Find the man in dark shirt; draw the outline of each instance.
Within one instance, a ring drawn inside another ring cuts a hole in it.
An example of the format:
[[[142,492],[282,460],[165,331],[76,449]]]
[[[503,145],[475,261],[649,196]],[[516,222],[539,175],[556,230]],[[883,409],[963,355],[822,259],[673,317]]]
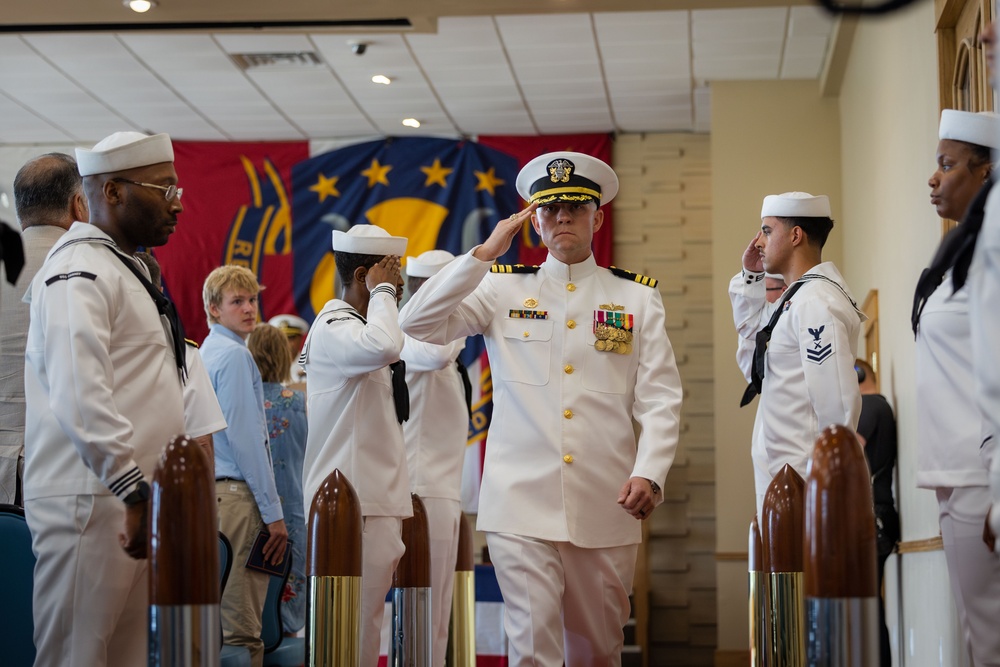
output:
[[[855,367],[858,377],[862,401],[862,407],[857,432],[863,446],[871,475],[877,534],[878,564],[878,584],[880,591],[883,585],[884,565],[900,537],[900,525],[892,493],[893,470],[897,454],[897,430],[893,412],[885,397],[878,392],[876,373],[868,363],[860,359],[856,359]],[[888,631],[885,624],[884,602],[880,597],[880,644],[881,666],[891,667]]]

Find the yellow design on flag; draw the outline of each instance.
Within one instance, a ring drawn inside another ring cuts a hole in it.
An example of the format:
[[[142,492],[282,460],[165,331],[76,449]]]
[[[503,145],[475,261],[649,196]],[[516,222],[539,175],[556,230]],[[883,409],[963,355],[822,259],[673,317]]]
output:
[[[327,196],[339,197],[340,193],[336,186],[339,179],[338,175],[327,178],[324,174],[319,173],[317,183],[309,187],[309,190],[317,193],[320,202],[324,202]]]
[[[476,192],[484,190],[488,192],[491,196],[495,196],[495,188],[506,183],[495,175],[495,167],[491,167],[485,172],[473,171],[477,179]]]
[[[421,167],[420,171],[424,173],[427,177],[424,184],[424,188],[436,184],[444,188],[448,187],[446,179],[455,169],[442,166],[439,159],[435,158],[434,163],[429,167]]]
[[[367,169],[359,172],[368,178],[368,188],[371,188],[378,184],[389,186],[387,175],[392,168],[390,165],[381,165],[377,158],[372,160],[371,166]]]

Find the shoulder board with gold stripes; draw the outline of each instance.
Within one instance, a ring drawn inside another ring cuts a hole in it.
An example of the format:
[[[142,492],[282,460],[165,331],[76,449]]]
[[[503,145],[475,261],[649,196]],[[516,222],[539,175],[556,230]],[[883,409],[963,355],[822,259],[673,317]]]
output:
[[[618,277],[622,278],[651,287],[656,287],[658,283],[657,279],[652,278],[645,276],[623,269],[612,266],[608,268],[612,273]]]
[[[529,266],[521,264],[509,265],[503,265],[495,264],[491,266],[491,273],[515,274],[532,274],[537,272],[540,270],[540,266]]]
[[[195,341],[187,338],[185,338],[185,342],[190,346],[196,349],[200,347]]]

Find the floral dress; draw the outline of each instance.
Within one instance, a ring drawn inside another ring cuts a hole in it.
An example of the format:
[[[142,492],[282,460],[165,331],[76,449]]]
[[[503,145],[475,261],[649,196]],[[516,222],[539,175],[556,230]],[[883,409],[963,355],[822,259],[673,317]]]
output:
[[[306,402],[303,392],[285,388],[281,384],[264,382],[263,387],[265,408],[276,487],[279,495],[290,540],[292,544],[292,568],[282,598],[281,614],[284,632],[297,632],[304,626],[306,602],[305,554],[307,536],[302,483],[303,464],[307,433]]]

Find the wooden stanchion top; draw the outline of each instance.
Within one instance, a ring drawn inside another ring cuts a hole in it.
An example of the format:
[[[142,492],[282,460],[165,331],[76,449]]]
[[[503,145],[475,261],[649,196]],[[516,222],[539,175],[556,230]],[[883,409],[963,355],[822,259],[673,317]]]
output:
[[[806,597],[835,598],[872,597],[878,595],[877,585],[875,524],[870,476],[863,450],[852,430],[842,426],[831,426],[824,431],[816,442],[806,484],[804,588]]]
[[[405,546],[405,551],[396,568],[393,579],[393,588],[427,588],[431,587],[430,568],[429,525],[426,510],[420,497],[416,494],[411,494],[413,510],[413,517],[402,520],[402,540]]]
[[[360,499],[348,480],[337,468],[321,484],[312,501],[308,521],[308,539],[306,561],[306,576],[362,576],[362,517]]]
[[[472,528],[464,512],[459,515],[459,530],[458,549],[455,572],[465,572],[474,571],[475,564],[474,561],[474,541]]]
[[[175,436],[164,449],[154,471],[149,504],[150,571],[149,578],[149,598],[152,605],[190,605],[219,604],[221,593],[219,568],[217,506],[214,487],[211,481],[214,477],[214,463],[200,446],[185,436]]]
[[[763,552],[764,570],[771,573],[788,572],[801,572],[803,567],[804,509],[805,482],[790,465],[785,464],[768,486],[763,500],[761,530]]]

